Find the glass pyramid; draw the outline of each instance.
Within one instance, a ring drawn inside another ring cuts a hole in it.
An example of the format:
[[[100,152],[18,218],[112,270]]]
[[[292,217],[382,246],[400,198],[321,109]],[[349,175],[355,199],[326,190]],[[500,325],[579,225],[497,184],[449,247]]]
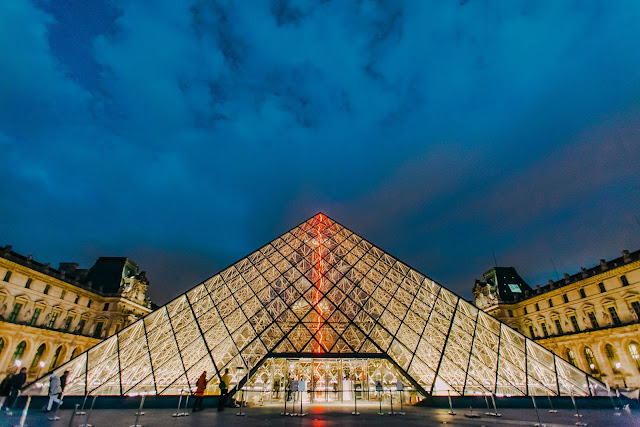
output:
[[[182,389],[194,391],[197,380],[204,369],[212,379],[209,386],[216,386],[224,369],[250,368],[252,373],[268,358],[283,355],[321,357],[330,354],[365,358],[369,355],[386,358],[423,394],[568,395],[578,396],[591,395],[598,382],[551,352],[495,319],[326,216],[320,213],[300,225],[55,370],[58,375],[67,369],[71,372],[65,393],[69,395],[128,395],[142,393],[166,395],[178,394]],[[26,393],[37,394],[46,393],[49,378],[45,376],[27,388]]]

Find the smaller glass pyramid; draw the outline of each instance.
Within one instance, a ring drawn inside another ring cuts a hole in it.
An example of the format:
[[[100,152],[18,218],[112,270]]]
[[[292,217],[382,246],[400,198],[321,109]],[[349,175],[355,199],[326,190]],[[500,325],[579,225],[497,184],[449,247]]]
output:
[[[224,369],[257,368],[269,358],[284,355],[319,357],[334,354],[355,358],[382,357],[391,362],[420,393],[427,394],[565,395],[582,396],[594,394],[593,388],[602,385],[564,360],[500,322],[326,216],[320,213],[306,221],[150,314],[55,370],[57,374],[70,370],[66,395],[128,395],[140,393],[173,395],[185,390],[195,391],[195,384],[202,371],[207,370],[215,387]],[[27,393],[42,394],[47,392],[48,380],[46,376],[26,388]]]

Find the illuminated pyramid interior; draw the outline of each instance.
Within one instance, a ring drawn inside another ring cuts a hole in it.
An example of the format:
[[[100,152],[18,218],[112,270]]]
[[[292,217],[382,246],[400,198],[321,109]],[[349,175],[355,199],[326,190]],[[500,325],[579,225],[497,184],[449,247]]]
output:
[[[541,346],[483,312],[425,276],[324,215],[318,214],[140,320],[57,369],[58,376],[67,369],[71,371],[65,395],[127,395],[143,393],[175,396],[183,389],[194,391],[198,377],[205,369],[210,377],[209,390],[216,390],[220,375],[229,367],[236,384],[249,384],[266,390],[276,366],[286,376],[289,363],[277,364],[284,358],[366,359],[373,362],[366,366],[379,366],[382,361],[391,368],[392,377],[402,378],[415,392],[425,395],[494,393],[498,395],[591,395],[598,382]],[[46,394],[49,378],[45,376],[27,388],[27,394]]]

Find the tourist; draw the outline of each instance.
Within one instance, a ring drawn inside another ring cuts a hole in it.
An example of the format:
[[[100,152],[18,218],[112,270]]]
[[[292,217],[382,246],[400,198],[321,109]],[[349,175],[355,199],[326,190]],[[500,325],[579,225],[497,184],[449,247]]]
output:
[[[193,412],[197,412],[203,409],[202,406],[204,393],[205,387],[206,389],[207,380],[206,376],[207,372],[203,371],[197,382],[197,388],[195,394],[195,399],[193,407]]]
[[[5,402],[5,410],[9,410],[15,402],[19,394],[21,389],[25,383],[27,378],[27,369],[23,366],[18,374],[12,377],[10,381],[10,389],[8,397]]]
[[[221,378],[221,381],[219,386],[220,390],[220,395],[218,403],[218,411],[223,411],[226,403],[228,388],[230,384],[229,370],[227,367],[224,374]]]
[[[274,381],[273,388],[275,395],[275,399],[278,399],[279,397],[280,385],[280,377],[279,375],[275,377]]]
[[[6,377],[4,378],[0,384],[0,408],[2,408],[6,399],[10,392],[11,386],[11,380],[14,375],[13,373],[8,373]]]
[[[63,393],[66,386],[67,380],[69,373],[68,369],[67,371],[66,369],[63,374],[60,378],[60,385]]]
[[[53,404],[55,401],[58,405],[58,408],[62,403],[62,399],[60,398],[62,394],[61,379],[59,376],[54,373],[50,377],[49,394],[48,392],[49,398],[46,408],[42,412],[50,412]]]

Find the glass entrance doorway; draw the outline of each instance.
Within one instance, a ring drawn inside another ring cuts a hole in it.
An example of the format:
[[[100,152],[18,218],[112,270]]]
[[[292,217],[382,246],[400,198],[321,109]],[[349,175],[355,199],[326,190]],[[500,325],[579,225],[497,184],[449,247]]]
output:
[[[401,397],[404,403],[415,403],[418,396],[414,388],[392,363],[385,359],[331,358],[268,358],[256,371],[245,386],[249,403],[258,405],[284,403],[284,399],[311,404],[337,404],[342,403],[353,404],[354,399],[361,401],[386,401],[392,399],[396,403]],[[301,380],[305,391],[297,391]],[[398,382],[401,382],[401,391],[398,390]]]

